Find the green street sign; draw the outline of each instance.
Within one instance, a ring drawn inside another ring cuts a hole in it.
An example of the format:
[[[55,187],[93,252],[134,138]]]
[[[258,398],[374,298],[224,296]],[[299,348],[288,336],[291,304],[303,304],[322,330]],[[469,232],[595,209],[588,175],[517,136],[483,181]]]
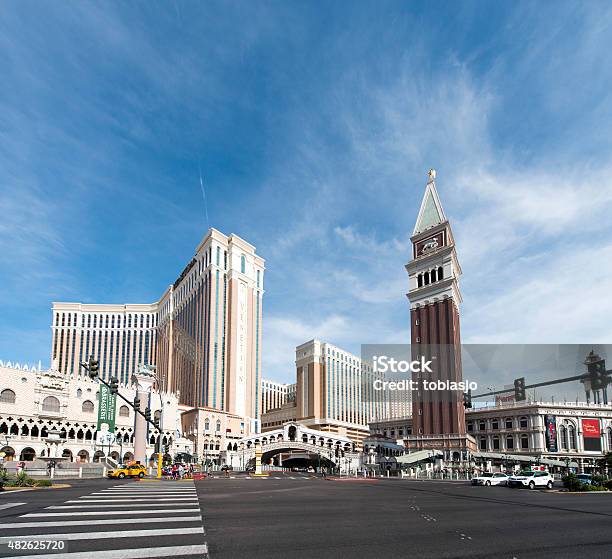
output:
[[[108,431],[113,434],[115,428],[116,402],[116,395],[111,394],[109,387],[100,383],[98,417],[97,427],[98,431]]]

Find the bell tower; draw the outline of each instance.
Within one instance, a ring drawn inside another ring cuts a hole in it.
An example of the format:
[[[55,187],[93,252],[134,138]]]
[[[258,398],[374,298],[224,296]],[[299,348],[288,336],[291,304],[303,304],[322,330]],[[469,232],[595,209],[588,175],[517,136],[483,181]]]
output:
[[[448,451],[448,459],[454,461],[452,449],[462,450],[475,449],[475,440],[466,434],[465,415],[462,391],[442,389],[423,390],[423,381],[439,381],[458,382],[462,381],[460,322],[459,308],[462,301],[458,279],[462,272],[457,256],[452,230],[442,207],[435,184],[436,172],[432,168],[429,172],[427,183],[412,237],[412,260],[405,266],[409,276],[409,288],[407,296],[410,302],[411,344],[413,359],[424,357],[432,360],[432,372],[426,374],[419,372],[413,374],[413,380],[419,388],[413,392],[412,433],[408,444],[414,448],[436,448]],[[460,452],[459,460],[464,460],[464,453]]]

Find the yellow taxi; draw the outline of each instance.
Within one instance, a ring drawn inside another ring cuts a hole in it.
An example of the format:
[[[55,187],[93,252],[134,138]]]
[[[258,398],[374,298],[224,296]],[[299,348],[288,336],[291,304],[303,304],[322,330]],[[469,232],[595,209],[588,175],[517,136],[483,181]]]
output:
[[[131,464],[129,465],[120,465],[116,468],[108,471],[107,477],[112,478],[118,478],[122,479],[126,477],[135,477],[142,478],[147,475],[146,469],[143,465],[139,464]]]

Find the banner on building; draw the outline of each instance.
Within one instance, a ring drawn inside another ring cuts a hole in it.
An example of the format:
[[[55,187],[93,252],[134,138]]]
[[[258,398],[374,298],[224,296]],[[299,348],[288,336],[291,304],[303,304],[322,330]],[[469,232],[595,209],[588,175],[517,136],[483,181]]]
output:
[[[103,384],[100,384],[99,389],[99,399],[98,414],[97,431],[106,431],[113,433],[115,429],[116,399],[116,395],[111,394],[109,387]]]
[[[601,436],[600,423],[599,419],[583,419],[582,424],[584,447],[584,451],[601,452]]]
[[[556,420],[555,416],[551,415],[545,415],[546,436],[546,440],[547,450],[550,452],[558,452],[557,441],[557,433]]]

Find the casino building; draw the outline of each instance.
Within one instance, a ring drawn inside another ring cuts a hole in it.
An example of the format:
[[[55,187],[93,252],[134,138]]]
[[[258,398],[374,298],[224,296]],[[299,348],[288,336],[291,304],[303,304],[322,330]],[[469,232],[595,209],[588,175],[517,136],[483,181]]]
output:
[[[256,254],[255,247],[236,235],[226,236],[212,227],[197,247],[192,258],[175,281],[167,288],[158,301],[150,304],[94,304],[53,302],[51,368],[70,375],[79,375],[79,364],[91,354],[100,361],[100,375],[106,379],[114,376],[126,384],[139,365],[156,365],[160,391],[179,394],[180,405],[225,413],[245,419],[245,433],[258,432],[261,418],[261,369],[262,313],[264,260]]]

